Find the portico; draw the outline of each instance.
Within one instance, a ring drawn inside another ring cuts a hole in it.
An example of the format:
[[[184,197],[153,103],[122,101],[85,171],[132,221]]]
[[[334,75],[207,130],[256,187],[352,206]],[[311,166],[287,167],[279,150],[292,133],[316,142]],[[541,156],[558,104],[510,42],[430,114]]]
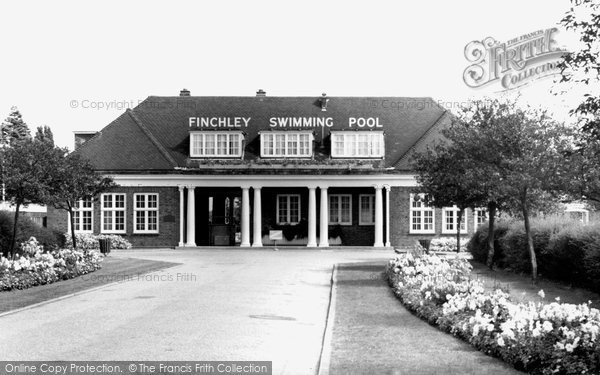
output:
[[[370,242],[360,244],[377,248],[390,247],[390,202],[389,193],[392,185],[408,186],[413,183],[411,178],[400,176],[393,180],[386,176],[361,179],[338,176],[322,177],[317,181],[311,181],[312,176],[291,176],[264,176],[260,180],[253,178],[210,176],[181,176],[177,179],[164,180],[159,176],[146,177],[155,181],[145,181],[144,184],[159,186],[176,184],[179,194],[179,247],[192,247],[214,245],[197,241],[198,230],[204,230],[205,226],[197,221],[204,213],[198,212],[199,202],[207,199],[207,195],[226,189],[240,192],[233,195],[239,195],[239,222],[236,228],[239,240],[229,246],[261,248],[272,244],[263,242],[268,236],[268,228],[301,225],[301,221],[306,220],[306,233],[301,240],[301,245],[310,248],[327,248],[331,246],[356,246],[351,240],[331,243],[340,230],[350,232],[372,233]],[[137,185],[139,181],[139,176],[117,176],[120,186]],[[290,207],[277,206],[284,201],[283,196],[297,197]],[[372,209],[372,221],[362,222],[366,217],[370,217]],[[286,218],[280,217],[290,212],[293,217]],[[347,223],[342,217],[338,217],[338,211],[341,216],[348,215]],[[235,224],[235,218],[230,218],[231,222]],[[298,240],[293,245],[299,246]]]

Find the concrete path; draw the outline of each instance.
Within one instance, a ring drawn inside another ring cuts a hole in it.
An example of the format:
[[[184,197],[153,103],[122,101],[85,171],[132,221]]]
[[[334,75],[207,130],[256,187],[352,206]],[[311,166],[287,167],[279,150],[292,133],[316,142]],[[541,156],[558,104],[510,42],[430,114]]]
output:
[[[482,354],[463,341],[441,331],[418,318],[405,309],[392,293],[383,276],[385,263],[377,263],[342,265],[338,266],[335,296],[335,310],[329,371],[320,371],[324,374],[391,374],[395,375],[430,374],[500,374],[522,374],[499,360]]]
[[[154,250],[150,251],[115,251],[110,255],[182,263],[178,266],[135,278],[128,281],[0,318],[0,352],[3,360],[261,360],[273,361],[274,374],[314,374],[318,363],[329,302],[331,270],[334,263],[393,258],[392,251],[243,251]]]

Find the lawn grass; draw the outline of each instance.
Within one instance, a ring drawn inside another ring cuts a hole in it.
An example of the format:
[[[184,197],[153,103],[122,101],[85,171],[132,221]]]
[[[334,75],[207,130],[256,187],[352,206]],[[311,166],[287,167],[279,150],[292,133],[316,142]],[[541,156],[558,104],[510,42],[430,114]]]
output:
[[[533,283],[529,275],[521,275],[499,269],[495,270],[491,270],[481,263],[471,260],[473,268],[472,274],[474,278],[481,279],[484,283],[485,288],[491,291],[498,288],[509,293],[514,301],[526,303],[530,301],[547,303],[554,302],[556,297],[560,297],[560,302],[564,303],[579,304],[592,301],[592,306],[598,308],[600,305],[600,295],[586,289],[574,287],[555,281],[540,278],[537,283]],[[544,300],[537,295],[540,290],[544,290],[545,296]]]
[[[439,330],[412,314],[397,300],[386,281],[384,273],[386,262],[369,262],[367,263],[339,264],[337,273],[335,315],[332,329],[331,350],[328,373],[333,374],[408,374],[513,375],[520,373],[503,362],[479,352],[469,344]]]
[[[49,284],[37,286],[22,290],[15,290],[0,292],[0,313],[6,312],[75,293],[117,281],[122,281],[135,276],[171,267],[177,265],[177,263],[129,258],[114,258],[109,256],[104,259],[102,268],[94,272],[71,279],[64,280]]]

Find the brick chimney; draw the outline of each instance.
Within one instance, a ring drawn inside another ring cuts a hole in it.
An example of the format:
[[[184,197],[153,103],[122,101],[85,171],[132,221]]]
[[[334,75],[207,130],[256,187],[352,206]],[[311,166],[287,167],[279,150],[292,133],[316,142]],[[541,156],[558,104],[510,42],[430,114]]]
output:
[[[190,91],[184,88],[184,89],[181,90],[179,96],[185,97],[184,96],[190,97],[189,96],[191,95]]]
[[[326,111],[327,109],[327,104],[329,100],[329,98],[327,98],[327,94],[325,93],[323,93],[321,97],[319,99],[321,105],[321,109],[322,111]]]

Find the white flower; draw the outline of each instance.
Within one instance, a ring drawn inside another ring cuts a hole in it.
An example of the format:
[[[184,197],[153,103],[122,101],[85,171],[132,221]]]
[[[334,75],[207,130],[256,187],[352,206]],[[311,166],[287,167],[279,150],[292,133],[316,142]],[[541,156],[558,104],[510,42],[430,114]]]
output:
[[[504,347],[505,345],[505,344],[504,340],[502,336],[499,336],[497,340],[497,344],[501,347]]]
[[[552,323],[549,321],[544,321],[544,323],[542,325],[542,329],[546,332],[550,332],[554,330]]]
[[[543,300],[545,297],[545,291],[544,293],[543,289],[539,291],[538,294]]]

